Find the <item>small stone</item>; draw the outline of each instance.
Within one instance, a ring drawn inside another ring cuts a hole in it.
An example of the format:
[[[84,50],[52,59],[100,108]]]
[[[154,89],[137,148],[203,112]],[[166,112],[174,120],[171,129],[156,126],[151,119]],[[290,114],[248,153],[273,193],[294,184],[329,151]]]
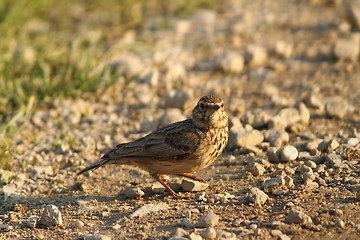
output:
[[[278,155],[280,156],[280,160],[283,162],[287,162],[292,161],[296,159],[297,159],[298,155],[298,151],[295,147],[291,145],[288,145],[278,150],[280,151]]]
[[[294,182],[292,177],[291,179],[291,177],[287,175],[287,176],[284,177],[285,185],[287,188],[293,188],[294,186]]]
[[[311,168],[312,169],[316,169],[317,165],[314,161],[310,160],[309,160],[305,162],[305,165]]]
[[[154,88],[157,87],[159,80],[159,70],[156,68],[146,68],[140,73],[139,78],[139,83],[144,83]]]
[[[290,237],[285,234],[282,234],[277,237],[281,240],[291,240],[291,237]]]
[[[195,201],[199,202],[204,201],[206,201],[206,193],[204,192],[198,192],[200,193],[196,193],[195,196]]]
[[[126,198],[128,198],[132,199],[139,198],[145,195],[145,193],[138,187],[127,187],[127,188],[119,193],[123,194]]]
[[[285,181],[283,177],[282,176],[279,176],[266,180],[263,186],[264,190],[273,192],[275,190],[279,188],[285,184]]]
[[[348,189],[353,192],[357,194],[360,201],[360,184],[355,184],[350,186],[349,185]]]
[[[185,228],[187,229],[191,229],[194,228],[194,224],[192,224],[190,220],[188,218],[184,218],[181,223],[180,225]]]
[[[217,234],[215,229],[211,227],[207,227],[206,230],[205,230],[201,233],[201,237],[203,237],[205,239],[215,239]]]
[[[289,128],[293,126],[292,125],[296,126],[296,124],[308,124],[308,123],[310,119],[310,113],[308,109],[304,103],[299,103],[295,109],[295,107],[285,108],[281,109],[273,118],[277,119],[285,124],[285,127]],[[271,128],[271,122],[270,120],[269,125]]]
[[[221,240],[235,240],[237,239],[235,234],[233,233],[228,232],[223,230],[217,232],[217,236],[216,239]]]
[[[288,143],[289,141],[289,134],[284,130],[280,129],[276,129],[272,128],[264,132],[264,138],[266,139],[264,140],[269,142],[271,146],[280,147],[284,144]]]
[[[288,165],[280,165],[281,168],[284,167],[284,171],[280,174],[284,176],[285,176],[284,178],[287,176],[289,176],[285,174],[294,175],[295,173],[295,169],[292,167]]]
[[[280,161],[280,156],[278,156],[278,149],[274,147],[269,147],[271,148],[268,148],[266,152],[269,162],[274,163],[279,163]]]
[[[193,233],[190,234],[189,237],[190,240],[202,240],[203,238],[199,235],[193,232]]]
[[[247,64],[253,67],[260,66],[264,65],[267,60],[267,50],[262,47],[253,45],[249,45],[246,49],[245,56],[245,60]]]
[[[269,120],[268,127],[268,128],[273,129],[285,129],[287,126],[287,124],[285,120],[278,116],[274,116]]]
[[[14,194],[16,190],[16,188],[12,185],[7,185],[3,186],[0,190],[1,195],[4,195],[3,201],[6,202],[10,199],[13,194],[14,196]]]
[[[248,111],[241,117],[241,121],[246,124],[249,124],[255,128],[259,128],[267,126],[269,119],[270,121],[271,116],[266,112],[260,109],[254,109],[256,110]]]
[[[331,152],[338,148],[339,144],[340,146],[339,142],[333,139],[334,140],[330,140],[329,143],[327,150],[329,152]]]
[[[27,172],[35,176],[44,175],[50,175],[54,174],[52,166],[48,166],[50,165],[46,166],[33,166],[27,169]]]
[[[9,232],[13,227],[7,224],[0,224],[0,232]]]
[[[276,229],[272,229],[270,232],[271,236],[276,237],[278,237],[283,234],[280,230]]]
[[[353,147],[354,146],[358,145],[360,141],[359,140],[358,138],[348,138],[346,142],[346,144]]]
[[[122,56],[117,56],[112,59],[109,64],[111,69],[114,70],[118,69],[122,70],[125,75],[130,78],[135,76],[139,74],[144,68],[144,65],[142,59],[138,56],[134,54],[130,54]]]
[[[80,220],[76,220],[73,224],[73,227],[77,229],[80,229],[84,227],[85,226],[84,222]]]
[[[345,222],[340,219],[337,219],[334,224],[334,226],[340,228],[344,228],[345,226]]]
[[[157,182],[156,182],[152,184],[150,188],[151,189],[150,191],[156,194],[160,194],[165,192],[165,189],[161,183]]]
[[[238,74],[243,70],[244,66],[244,60],[243,56],[238,53],[234,52],[227,52],[220,56],[218,62],[219,67],[226,73],[231,74]]]
[[[252,203],[254,203],[259,206],[263,205],[269,198],[267,194],[259,189],[255,187],[254,187],[250,189],[250,193],[247,196],[248,201]]]
[[[271,97],[280,95],[278,87],[272,84],[267,83],[263,83],[261,89],[262,87],[261,92],[261,93],[265,94],[267,96]],[[257,109],[258,111],[263,112],[265,112],[259,109]]]
[[[189,234],[188,233],[188,232],[182,228],[178,228],[180,227],[176,228],[175,232],[174,233],[174,237],[183,237]]]
[[[263,232],[264,231],[260,229],[262,228],[258,228],[254,230],[254,235],[257,236],[261,236],[261,235]]]
[[[193,192],[197,192],[205,190],[208,186],[208,184],[206,183],[201,182],[193,180],[187,179],[183,179],[181,185],[181,186],[184,191]]]
[[[176,122],[181,121],[186,119],[186,118],[183,114],[181,110],[176,108],[168,108],[162,116],[160,117],[159,122],[159,126],[157,127],[162,127],[170,124]]]
[[[122,227],[120,224],[116,223],[111,227],[111,228],[115,230],[121,229]]]
[[[187,78],[186,73],[186,68],[183,63],[179,62],[169,62],[167,65],[165,78],[166,88],[169,89],[173,88],[172,84],[175,82],[181,82],[185,79]]]
[[[251,163],[250,163],[246,166],[246,170],[251,173],[255,176],[263,175],[263,174],[265,171],[265,169],[263,165],[259,163],[253,162]]]
[[[312,168],[303,164],[299,165],[296,169],[296,173],[297,172],[301,174],[308,173],[306,172],[311,172],[311,173],[313,172]]]
[[[178,90],[173,90],[169,92],[166,94],[165,95],[162,101],[164,102],[164,106],[167,108],[175,108],[184,109],[185,103],[189,100],[193,98],[193,91],[189,89],[176,89]]]
[[[265,222],[261,224],[264,226],[270,228],[279,228],[285,225],[285,223],[282,223],[284,222],[273,220],[275,221]]]
[[[30,217],[26,219],[25,223],[29,228],[34,229],[36,226],[38,222],[38,217],[36,216],[30,216]]]
[[[335,216],[342,216],[344,214],[342,210],[340,209],[333,209],[329,210],[330,215]]]
[[[320,186],[322,186],[326,187],[327,185],[326,181],[324,179],[320,178],[318,178],[317,181]]]
[[[228,155],[223,157],[223,162],[225,166],[231,166],[235,164],[236,162],[236,157],[233,155]]]
[[[298,159],[301,160],[308,162],[305,160],[312,159],[312,157],[309,152],[301,151],[303,152],[299,152]]]
[[[182,39],[184,36],[191,32],[191,22],[187,20],[178,20],[175,24],[175,31],[178,36],[178,38]]]
[[[83,207],[88,205],[92,202],[91,201],[82,199],[78,199],[77,201],[76,199],[76,204],[79,206]]]
[[[291,104],[291,102],[290,104],[291,99],[281,96],[281,94],[279,95],[275,95],[271,97],[271,103],[275,106],[281,106],[285,107]],[[287,120],[285,119],[284,119],[285,121]],[[278,115],[277,117],[279,117]]]
[[[312,223],[312,221],[311,217],[307,215],[301,211],[295,210],[290,210],[287,216],[286,217],[286,221],[291,224],[299,224],[308,225]]]
[[[359,44],[358,42],[351,39],[338,39],[335,44],[334,53],[337,59],[343,61],[349,61],[356,62],[359,58],[360,49]]]
[[[340,156],[334,153],[331,153],[325,156],[325,158],[326,165],[327,165],[331,167],[340,167],[342,162],[342,160]]]
[[[254,230],[258,228],[258,225],[254,223],[252,224],[251,225],[250,223],[249,228]]]
[[[351,32],[351,24],[349,22],[345,21],[342,21],[344,22],[340,22],[338,25],[338,28],[339,32],[343,34],[347,34]],[[343,0],[339,0],[341,1]]]
[[[314,93],[309,93],[305,98],[305,100],[304,100],[307,104],[308,106],[322,110],[324,109],[324,105],[323,101],[319,99],[317,95]]]
[[[319,184],[310,180],[306,181],[305,181],[304,185],[305,189],[306,190],[310,192],[310,191],[314,191],[313,190],[318,188],[319,186]]]
[[[219,220],[219,216],[214,213],[214,212],[210,210],[209,212],[203,215],[199,218],[199,227],[213,227],[217,225]]]
[[[96,234],[98,235],[89,234],[87,234],[83,236],[84,240],[111,240],[111,237],[104,235]]]
[[[315,174],[313,172],[312,168],[303,164],[302,164],[296,168],[296,173],[297,171],[300,175],[300,179],[304,181],[311,181],[315,179]]]
[[[227,192],[220,194],[214,194],[212,195],[215,201],[215,202],[226,203],[232,199],[235,199],[236,197],[236,196]]]
[[[328,100],[325,106],[325,110],[327,115],[331,117],[334,117],[342,119],[345,115],[347,112],[348,108],[348,104],[346,100],[339,98],[333,98],[329,100]]]
[[[245,100],[240,98],[234,97],[232,98],[230,98],[228,103],[227,106],[228,110],[234,114],[235,116],[244,113],[246,108],[246,104]],[[232,118],[235,119],[240,119],[235,117],[230,117],[229,119],[231,120]],[[239,120],[239,122],[241,126],[241,122]]]
[[[134,93],[136,100],[140,103],[144,105],[147,105],[152,102],[153,98],[153,96],[154,95],[150,94],[151,90],[151,88],[149,84],[145,83],[138,83],[135,89],[134,88]]]
[[[46,226],[53,226],[62,225],[63,223],[61,213],[58,208],[54,205],[47,205],[44,210],[40,219],[39,224]]]
[[[264,140],[264,136],[263,135],[260,131],[256,130],[247,130],[242,128],[234,127],[234,126],[230,128],[229,137],[229,141],[228,146],[230,149],[238,147],[248,147],[255,146],[259,144]]]
[[[300,102],[297,106],[298,112],[299,110],[300,118],[300,122],[303,123],[308,123],[310,120],[310,112],[306,105],[304,103]]]
[[[131,218],[136,217],[140,217],[146,215],[150,213],[156,212],[167,209],[168,207],[169,206],[165,203],[161,203],[157,204],[147,204],[142,206],[132,213],[131,213],[129,217]]]
[[[278,41],[275,46],[275,53],[280,56],[284,58],[289,58],[292,54],[293,49],[293,45],[284,41]]]
[[[321,142],[320,142],[317,149],[322,152],[331,152],[335,150],[339,145],[339,143],[335,140],[325,141],[325,140]]]

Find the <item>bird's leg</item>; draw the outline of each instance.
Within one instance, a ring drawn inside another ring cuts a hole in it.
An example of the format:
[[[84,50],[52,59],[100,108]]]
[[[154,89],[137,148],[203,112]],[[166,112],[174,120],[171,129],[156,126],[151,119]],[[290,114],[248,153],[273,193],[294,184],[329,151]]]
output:
[[[177,174],[178,176],[182,176],[190,179],[204,183],[206,183],[206,181],[202,179],[190,174],[185,174],[185,173],[183,174]]]
[[[174,198],[180,198],[182,197],[178,194],[173,191],[175,190],[173,190],[161,179],[159,175],[155,173],[155,174],[150,175],[163,185],[164,188],[167,189]]]

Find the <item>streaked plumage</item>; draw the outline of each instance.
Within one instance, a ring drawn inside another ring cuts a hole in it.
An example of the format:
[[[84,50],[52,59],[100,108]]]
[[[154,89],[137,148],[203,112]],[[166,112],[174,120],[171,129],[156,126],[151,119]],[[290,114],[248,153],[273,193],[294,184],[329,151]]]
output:
[[[201,98],[195,107],[192,112],[192,118],[168,125],[132,142],[120,144],[108,152],[98,161],[82,170],[77,174],[81,174],[89,170],[97,168],[106,164],[116,164],[135,165],[147,171],[156,179],[175,197],[179,197],[169,186],[162,181],[159,175],[166,174],[180,175],[197,180],[204,181],[189,174],[197,171],[208,166],[221,154],[227,143],[228,139],[228,118],[224,109],[223,102],[220,98],[210,95]]]

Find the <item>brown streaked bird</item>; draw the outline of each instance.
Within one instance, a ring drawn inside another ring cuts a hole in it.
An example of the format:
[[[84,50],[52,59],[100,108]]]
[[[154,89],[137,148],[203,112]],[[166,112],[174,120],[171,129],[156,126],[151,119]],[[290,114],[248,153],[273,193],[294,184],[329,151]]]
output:
[[[168,125],[132,142],[120,144],[106,154],[98,161],[92,164],[79,172],[78,175],[90,170],[100,167],[107,164],[114,164],[135,165],[146,171],[166,188],[175,198],[181,197],[171,189],[160,177],[162,175],[177,175],[203,182],[205,181],[190,174],[209,166],[223,151],[228,141],[228,118],[224,108],[223,100],[215,96],[209,95],[201,98],[193,110],[191,118],[186,120],[173,123]]]

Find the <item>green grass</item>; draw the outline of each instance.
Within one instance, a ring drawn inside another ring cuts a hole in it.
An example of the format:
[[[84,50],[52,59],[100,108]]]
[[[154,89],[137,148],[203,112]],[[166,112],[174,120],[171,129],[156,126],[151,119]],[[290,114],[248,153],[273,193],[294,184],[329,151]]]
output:
[[[213,8],[221,3],[217,0],[106,0],[82,0],[78,1],[56,0],[1,0],[0,5],[0,147],[0,168],[10,168],[11,155],[9,150],[13,146],[12,138],[19,128],[19,122],[30,117],[40,107],[45,107],[44,103],[59,98],[84,98],[85,93],[99,94],[119,78],[119,73],[110,71],[106,64],[108,47],[114,42],[119,39],[126,30],[131,29],[140,30],[147,17],[161,16],[165,27],[170,17],[183,17],[200,8]]]

